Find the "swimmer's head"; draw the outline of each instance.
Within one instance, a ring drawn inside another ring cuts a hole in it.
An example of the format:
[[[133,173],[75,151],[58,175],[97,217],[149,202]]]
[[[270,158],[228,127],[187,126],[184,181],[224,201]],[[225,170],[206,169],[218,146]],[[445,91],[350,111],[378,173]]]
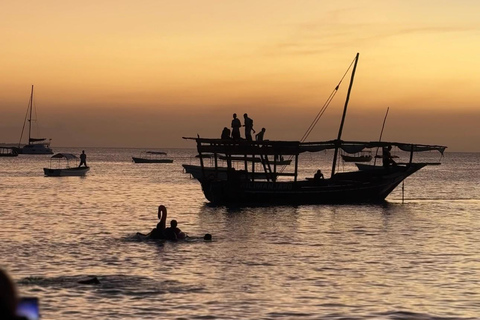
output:
[[[212,235],[210,234],[205,234],[204,236],[204,240],[207,241],[211,241],[212,239]]]
[[[177,221],[175,220],[171,220],[170,224],[172,228],[176,228],[177,226]]]

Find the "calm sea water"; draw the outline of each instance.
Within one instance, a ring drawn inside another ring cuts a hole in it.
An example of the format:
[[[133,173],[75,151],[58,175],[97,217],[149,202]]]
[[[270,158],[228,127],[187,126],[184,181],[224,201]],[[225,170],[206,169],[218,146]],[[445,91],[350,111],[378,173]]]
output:
[[[183,173],[181,163],[193,163],[194,149],[163,150],[176,160],[171,164],[133,164],[130,159],[141,151],[133,149],[86,149],[91,170],[85,177],[47,178],[41,168],[48,166],[49,156],[20,156],[14,159],[0,158],[0,266],[8,270],[18,285],[21,295],[39,297],[43,319],[377,319],[480,319],[480,186],[480,154],[447,153],[441,166],[427,167],[406,180],[404,190],[399,186],[382,205],[349,205],[287,206],[232,208],[210,206],[204,198],[199,183]],[[163,243],[138,239],[135,232],[148,232],[157,222],[157,207],[160,203],[167,206],[169,219],[178,219],[180,228],[194,238],[189,242]],[[327,174],[330,168],[322,153],[302,155],[301,177],[312,176],[318,166]],[[97,285],[83,285],[76,282],[96,275],[101,283]],[[57,152],[81,153],[79,149],[56,148]],[[214,242],[205,242],[200,238],[206,233],[212,233]],[[438,161],[438,154],[429,153],[424,156],[428,161]]]

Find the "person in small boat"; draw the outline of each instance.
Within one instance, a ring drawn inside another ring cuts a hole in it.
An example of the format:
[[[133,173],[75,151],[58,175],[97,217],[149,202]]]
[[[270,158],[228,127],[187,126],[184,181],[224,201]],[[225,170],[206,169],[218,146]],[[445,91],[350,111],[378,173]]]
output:
[[[231,123],[232,131],[232,138],[235,140],[239,140],[240,138],[240,131],[241,123],[239,119],[238,120],[237,115],[235,112],[233,115],[233,119]]]
[[[224,128],[221,135],[221,139],[230,139],[230,135],[231,133],[230,129],[229,129],[226,127],[224,127]]]
[[[256,141],[262,141],[264,140],[264,136],[266,129],[264,128],[262,128],[260,132],[255,135]]]
[[[314,174],[314,181],[320,181],[320,180],[324,179],[324,176],[320,169]]]
[[[82,153],[80,155],[80,162],[79,167],[83,166],[82,165],[82,164],[86,167],[87,167],[86,160],[87,157],[84,150],[82,150]]]
[[[165,235],[164,235],[166,227],[167,210],[165,206],[161,205],[158,208],[158,214],[159,222],[155,228],[148,234],[147,235],[148,238],[155,239],[165,239]]]
[[[252,130],[254,134],[255,132],[255,130],[253,128],[253,121],[252,119],[248,117],[247,113],[245,113],[244,116],[245,137],[246,140],[251,141],[252,141]]]

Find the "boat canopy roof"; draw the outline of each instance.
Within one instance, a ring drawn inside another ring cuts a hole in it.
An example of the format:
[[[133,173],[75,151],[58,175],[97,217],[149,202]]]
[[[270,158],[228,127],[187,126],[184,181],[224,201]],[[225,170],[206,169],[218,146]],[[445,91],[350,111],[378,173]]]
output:
[[[77,156],[73,155],[75,154],[65,153],[56,153],[58,154],[54,154],[51,158],[53,159],[57,159],[64,158],[68,160],[77,159]]]
[[[46,138],[29,138],[29,141],[32,142],[38,142],[43,141],[48,139]]]
[[[167,155],[167,153],[166,152],[156,151],[146,151],[144,152],[148,154],[161,155]]]
[[[403,151],[410,152],[439,151],[442,155],[447,147],[445,146],[381,141],[353,141],[333,140],[316,142],[282,141],[267,140],[261,141],[232,140],[186,137],[183,139],[195,140],[197,144],[198,153],[209,152],[207,153],[240,154],[238,155],[251,154],[276,155],[276,154],[287,155],[295,155],[306,152],[317,152],[325,150],[338,148],[343,150],[344,152],[352,154],[360,152],[365,149],[380,148],[391,146],[397,147]]]

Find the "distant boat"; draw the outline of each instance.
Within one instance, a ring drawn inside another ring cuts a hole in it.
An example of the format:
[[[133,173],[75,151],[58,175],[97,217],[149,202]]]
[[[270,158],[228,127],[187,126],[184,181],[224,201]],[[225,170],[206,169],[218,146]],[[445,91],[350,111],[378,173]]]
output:
[[[169,159],[165,157],[167,153],[159,151],[142,151],[139,157],[132,157],[133,162],[138,163],[173,163],[173,159]]]
[[[43,138],[32,138],[32,120],[33,122],[32,115],[34,96],[34,87],[32,84],[30,99],[22,130],[19,144],[17,149],[17,153],[24,154],[53,154],[53,151],[50,147],[50,143],[51,139]],[[28,142],[25,146],[21,146],[21,140],[22,140],[25,127],[27,120],[28,122]]]
[[[17,157],[18,155],[17,149],[13,147],[0,147],[0,157]]]
[[[341,156],[344,162],[369,162],[372,160],[372,156],[369,154],[355,156],[351,156],[343,154]]]
[[[83,176],[89,171],[90,167],[79,167],[75,166],[70,168],[70,161],[75,160],[77,163],[78,157],[72,154],[68,153],[57,153],[50,158],[50,168],[43,168],[45,176],[59,177],[66,176]]]

